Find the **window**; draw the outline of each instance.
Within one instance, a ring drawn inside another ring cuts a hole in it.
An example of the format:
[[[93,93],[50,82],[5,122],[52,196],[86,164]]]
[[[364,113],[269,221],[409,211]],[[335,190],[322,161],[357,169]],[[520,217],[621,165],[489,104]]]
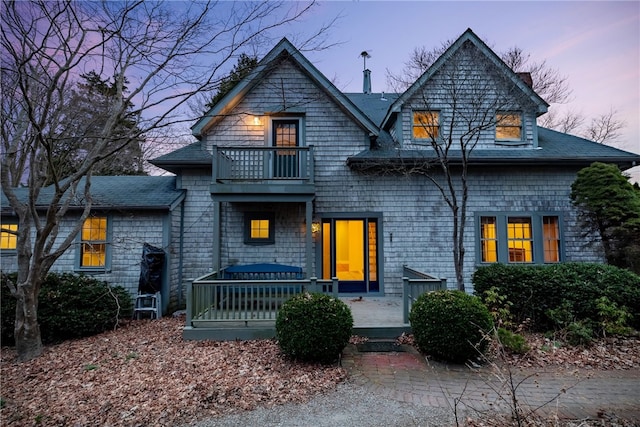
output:
[[[533,257],[532,248],[533,244],[532,237],[532,233],[531,218],[527,217],[508,217],[507,230],[507,243],[510,263],[529,263],[533,262]]]
[[[80,235],[80,248],[79,265],[80,269],[103,269],[107,267],[107,248],[108,232],[107,228],[108,224],[107,217],[101,216],[94,216],[86,219],[83,224]]]
[[[559,225],[557,216],[543,216],[543,233],[544,255],[544,263],[555,263],[559,262],[560,258],[559,254],[560,250]]]
[[[0,250],[17,250],[17,235],[11,232],[17,232],[18,228],[18,224],[1,224],[0,239]]]
[[[439,135],[439,112],[435,111],[413,111],[413,139],[436,139]]]
[[[496,140],[515,140],[520,141],[522,138],[522,116],[518,113],[498,113],[496,116]]]
[[[510,263],[556,263],[561,261],[561,250],[560,223],[559,216],[539,214],[527,214],[525,215],[494,214],[478,216],[478,260],[482,263],[493,263],[497,262]]]
[[[245,244],[259,245],[262,244],[271,244],[275,243],[274,228],[275,222],[273,213],[247,213],[245,216]]]
[[[498,253],[497,252],[496,217],[481,217],[481,246],[482,250],[481,257],[482,262],[497,262]]]

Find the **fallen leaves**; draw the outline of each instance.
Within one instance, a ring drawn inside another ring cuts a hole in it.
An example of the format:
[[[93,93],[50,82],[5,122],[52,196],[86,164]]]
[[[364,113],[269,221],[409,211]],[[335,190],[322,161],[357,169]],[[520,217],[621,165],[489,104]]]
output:
[[[571,347],[547,338],[540,334],[526,334],[526,338],[531,351],[523,355],[511,354],[507,356],[506,362],[513,366],[524,367],[553,367],[567,369],[607,370],[623,370],[640,368],[640,339],[636,337],[630,337],[626,338],[614,337],[598,340],[588,347]]]
[[[183,319],[165,318],[159,320],[135,320],[122,329],[79,340],[70,341],[46,348],[42,356],[26,363],[17,363],[13,349],[3,348],[1,352],[1,395],[3,407],[0,413],[3,425],[106,425],[119,426],[142,425],[174,425],[216,415],[291,402],[304,402],[316,394],[331,391],[346,377],[346,371],[340,367],[302,364],[285,359],[274,340],[218,342],[214,341],[182,341]]]

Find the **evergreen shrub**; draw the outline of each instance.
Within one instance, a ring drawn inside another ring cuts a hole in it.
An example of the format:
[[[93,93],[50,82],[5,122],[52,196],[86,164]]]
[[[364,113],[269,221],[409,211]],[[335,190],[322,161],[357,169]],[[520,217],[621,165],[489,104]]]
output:
[[[629,326],[640,329],[640,277],[630,271],[606,264],[584,263],[564,263],[552,265],[530,266],[496,264],[479,267],[473,275],[474,288],[477,295],[482,295],[494,287],[512,303],[511,311],[515,316],[514,323],[519,324],[529,319],[528,323],[533,330],[545,332],[557,326],[557,322],[549,316],[550,311],[565,306],[571,307],[572,320],[597,321],[599,317],[598,300],[602,297],[607,297],[609,301],[630,314]]]
[[[312,293],[303,293],[292,298],[285,302],[279,311],[276,320],[276,332],[279,345],[284,354],[294,359],[306,362],[331,363],[337,360],[349,341],[353,325],[353,319],[349,306],[336,298],[328,295]]]
[[[94,335],[113,328],[121,318],[131,318],[133,307],[132,295],[122,286],[111,286],[107,283],[90,276],[67,273],[49,273],[41,287],[38,300],[38,318],[43,343],[47,344],[59,342],[70,339]],[[10,293],[7,283],[7,278],[15,281],[18,276],[14,273],[7,275],[2,273],[1,294],[2,345],[14,344],[14,332],[16,300]]]
[[[410,316],[410,321],[415,341],[420,351],[442,360],[458,363],[463,363],[468,360],[479,356],[486,351],[488,344],[487,337],[493,327],[492,317],[489,311],[479,298],[460,291],[452,291],[445,290],[422,294],[412,305]]]

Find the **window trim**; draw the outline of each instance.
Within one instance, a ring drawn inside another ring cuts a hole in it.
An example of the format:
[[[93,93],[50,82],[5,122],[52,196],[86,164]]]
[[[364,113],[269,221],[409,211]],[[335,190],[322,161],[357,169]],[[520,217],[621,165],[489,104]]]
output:
[[[275,212],[244,212],[244,244],[256,246],[265,245],[271,245],[275,244]],[[266,238],[255,238],[251,237],[251,220],[269,220],[269,236]]]
[[[74,270],[80,272],[111,272],[112,250],[112,235],[113,219],[112,215],[95,213],[90,215],[85,221],[91,218],[106,218],[107,225],[106,230],[106,240],[104,241],[105,247],[105,266],[82,266],[82,258],[83,254],[82,249],[84,241],[82,238],[82,227],[80,230],[76,238],[77,246],[75,253],[75,263]]]
[[[16,235],[14,236],[15,242],[15,247],[11,248],[0,248],[1,253],[13,253],[17,252],[17,240],[18,236]],[[18,231],[18,227],[19,225],[17,221],[4,221],[3,219],[1,226],[5,226],[9,227],[11,226],[15,226],[15,231],[17,232]],[[0,235],[9,234],[11,234],[7,232],[0,232]]]
[[[503,144],[521,144],[524,140],[524,117],[522,111],[497,111],[496,114],[496,123],[494,136],[496,143]],[[520,135],[520,138],[498,138],[498,127],[507,128],[513,128],[518,127]],[[500,124],[500,119],[497,117],[501,115],[506,116],[517,116],[519,119],[519,126],[508,125]]]
[[[476,265],[490,265],[495,263],[499,263],[513,265],[542,265],[562,263],[565,259],[565,255],[563,221],[563,212],[552,211],[536,212],[516,212],[512,211],[498,212],[493,212],[479,212],[475,214],[475,228],[476,236],[475,240],[476,256]],[[516,218],[531,218],[532,240],[532,262],[509,262],[508,233],[507,225],[509,217]],[[493,262],[482,260],[482,230],[481,232],[482,220],[485,217],[495,217],[496,231],[497,260]],[[556,217],[558,226],[558,262],[545,262],[544,217]]]
[[[440,139],[441,131],[441,114],[440,110],[432,109],[415,109],[411,111],[411,139],[418,141],[431,141]],[[437,114],[437,125],[431,126],[426,126],[423,124],[415,125],[415,119],[416,113],[422,113]],[[423,138],[415,136],[415,129],[419,127],[423,128],[428,134],[427,127],[436,128],[438,134],[434,137],[430,136]]]

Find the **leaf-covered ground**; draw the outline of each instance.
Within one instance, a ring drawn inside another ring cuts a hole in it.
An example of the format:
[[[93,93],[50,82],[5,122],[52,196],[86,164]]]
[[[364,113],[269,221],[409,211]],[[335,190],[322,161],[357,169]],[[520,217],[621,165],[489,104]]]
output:
[[[2,348],[0,370],[0,425],[20,426],[49,425],[171,426],[224,414],[254,409],[259,406],[269,407],[288,402],[305,402],[315,395],[332,391],[348,374],[340,367],[294,363],[284,357],[273,340],[214,342],[184,341],[181,336],[184,319],[164,318],[157,321],[134,321],[122,328],[96,336],[46,347],[44,354],[36,360],[20,364],[16,361],[14,349]],[[639,338],[602,340],[587,348],[564,347],[539,335],[527,335],[532,350],[525,356],[508,356],[506,363],[522,367],[556,367],[560,369],[587,369],[596,371],[640,368],[640,342]],[[411,336],[402,338],[405,343],[412,343]],[[354,336],[353,343],[361,340]]]
[[[164,318],[156,321],[134,321],[123,328],[96,336],[47,347],[41,357],[26,363],[16,363],[14,349],[3,348],[1,352],[0,393],[2,404],[0,424],[13,426],[54,425],[169,426],[216,415],[291,402],[304,402],[316,394],[331,391],[347,376],[341,367],[300,364],[285,359],[273,340],[220,342],[183,341],[181,335],[184,319]]]

